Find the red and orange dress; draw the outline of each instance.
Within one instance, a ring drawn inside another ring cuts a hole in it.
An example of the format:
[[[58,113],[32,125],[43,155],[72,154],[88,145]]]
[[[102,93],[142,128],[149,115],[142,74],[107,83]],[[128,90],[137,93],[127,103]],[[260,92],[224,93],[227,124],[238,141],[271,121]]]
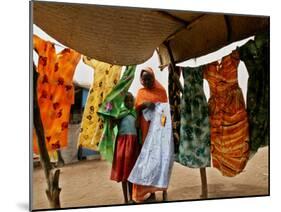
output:
[[[242,92],[238,84],[237,73],[237,69],[240,61],[238,51],[233,51],[232,53],[222,58],[221,62],[214,62],[209,64],[204,67],[204,78],[208,81],[210,89],[209,110],[211,130],[211,150],[213,166],[221,171],[221,173],[226,176],[234,176],[240,173],[245,168],[249,155],[249,132],[248,119]]]
[[[113,162],[112,164],[111,179],[118,182],[126,182],[133,168],[138,157],[139,151],[139,146],[136,127],[135,123],[136,121],[136,117],[134,113],[130,113],[121,119],[118,128],[118,134],[115,146]]]

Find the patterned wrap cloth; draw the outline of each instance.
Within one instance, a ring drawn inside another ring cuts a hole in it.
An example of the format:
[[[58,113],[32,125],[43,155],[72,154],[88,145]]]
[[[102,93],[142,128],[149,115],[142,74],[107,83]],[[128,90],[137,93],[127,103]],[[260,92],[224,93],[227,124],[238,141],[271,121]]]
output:
[[[111,91],[112,89],[119,81],[122,67],[121,66],[113,65],[88,58],[85,56],[83,56],[84,63],[88,65],[94,69],[93,77],[94,79],[89,92],[82,119],[81,127],[79,136],[78,141],[78,146],[88,149],[97,151],[103,130],[104,130],[104,125],[103,121],[97,114],[97,112],[105,98]]]
[[[210,127],[208,111],[208,104],[204,93],[203,86],[203,66],[193,68],[189,67],[183,68],[184,88],[182,97],[181,102],[181,119],[180,138],[180,142],[178,158],[179,162],[183,165],[193,168],[202,168],[210,166]]]

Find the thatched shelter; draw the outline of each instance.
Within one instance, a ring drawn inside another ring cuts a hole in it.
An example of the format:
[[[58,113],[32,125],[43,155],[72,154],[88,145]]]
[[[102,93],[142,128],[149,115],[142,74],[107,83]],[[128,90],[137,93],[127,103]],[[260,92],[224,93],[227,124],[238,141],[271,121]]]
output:
[[[142,63],[151,57],[155,49],[157,49],[160,57],[161,66],[170,63],[170,58],[166,47],[165,42],[169,42],[170,47],[174,57],[175,62],[181,62],[191,58],[198,57],[212,52],[235,41],[246,38],[260,32],[269,30],[269,17],[206,13],[187,11],[175,11],[156,9],[130,8],[126,7],[103,6],[87,4],[63,3],[45,2],[35,1],[33,4],[33,11],[34,23],[54,38],[63,44],[85,55],[108,63],[121,65],[138,64]]]

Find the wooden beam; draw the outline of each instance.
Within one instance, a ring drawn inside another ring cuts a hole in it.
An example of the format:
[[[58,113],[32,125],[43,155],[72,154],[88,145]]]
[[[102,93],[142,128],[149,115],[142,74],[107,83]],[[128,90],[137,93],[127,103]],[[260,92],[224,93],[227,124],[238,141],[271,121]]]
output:
[[[176,35],[176,34],[184,29],[187,30],[191,30],[193,26],[199,22],[205,15],[203,14],[204,15],[200,15],[193,20],[191,21],[193,22],[186,22],[186,24],[179,28],[177,30],[167,37],[165,41],[169,41],[173,39]]]
[[[40,110],[38,103],[37,96],[37,78],[38,78],[36,70],[36,67],[33,63],[33,105],[34,109],[33,120],[35,129],[37,136],[37,140],[40,157],[40,161],[44,170],[45,176],[47,182],[47,186],[46,193],[51,208],[60,208],[60,200],[59,196],[61,191],[61,188],[59,188],[59,180],[60,170],[58,169],[53,170],[45,143],[45,138],[43,124],[41,119]]]
[[[192,21],[187,27],[186,25],[186,30],[191,30],[195,24],[196,25],[199,21],[200,22],[202,18],[205,18],[203,17],[207,15],[206,14],[202,14],[204,15],[201,15],[197,17],[193,20]]]
[[[170,13],[163,10],[161,10],[156,12],[160,13],[159,14],[170,19],[178,22],[185,26],[186,26],[191,22],[185,21],[185,20],[171,14]]]
[[[230,19],[228,15],[224,15],[225,23],[226,23],[227,33],[227,42],[230,43],[231,41],[232,29]]]
[[[166,47],[168,51],[170,59],[171,65],[172,75],[173,79],[176,84],[176,85],[181,92],[183,92],[183,87],[180,82],[179,77],[176,72],[175,70],[176,68],[174,59],[171,48],[170,47],[169,42],[165,42],[164,44]]]
[[[187,27],[187,26],[191,23],[184,20],[169,13],[165,11],[157,11],[159,14],[172,20],[178,22],[182,24],[182,26],[180,27],[171,34],[164,40],[166,41],[171,40],[175,35],[183,29]]]

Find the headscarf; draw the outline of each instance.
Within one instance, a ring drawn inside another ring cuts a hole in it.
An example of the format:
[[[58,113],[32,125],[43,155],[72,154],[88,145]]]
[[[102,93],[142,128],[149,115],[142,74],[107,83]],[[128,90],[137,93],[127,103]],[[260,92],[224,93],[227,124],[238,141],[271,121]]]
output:
[[[152,88],[146,88],[144,87],[139,90],[136,97],[136,101],[135,105],[137,110],[138,110],[139,106],[143,104],[145,102],[154,102],[152,103],[161,102],[166,102],[168,101],[166,92],[164,87],[156,80],[153,69],[149,67],[145,67],[141,72],[141,75],[139,76],[142,76],[143,72],[147,72],[148,73],[153,77],[154,81]],[[144,83],[141,77],[140,78],[141,84],[144,85]]]

